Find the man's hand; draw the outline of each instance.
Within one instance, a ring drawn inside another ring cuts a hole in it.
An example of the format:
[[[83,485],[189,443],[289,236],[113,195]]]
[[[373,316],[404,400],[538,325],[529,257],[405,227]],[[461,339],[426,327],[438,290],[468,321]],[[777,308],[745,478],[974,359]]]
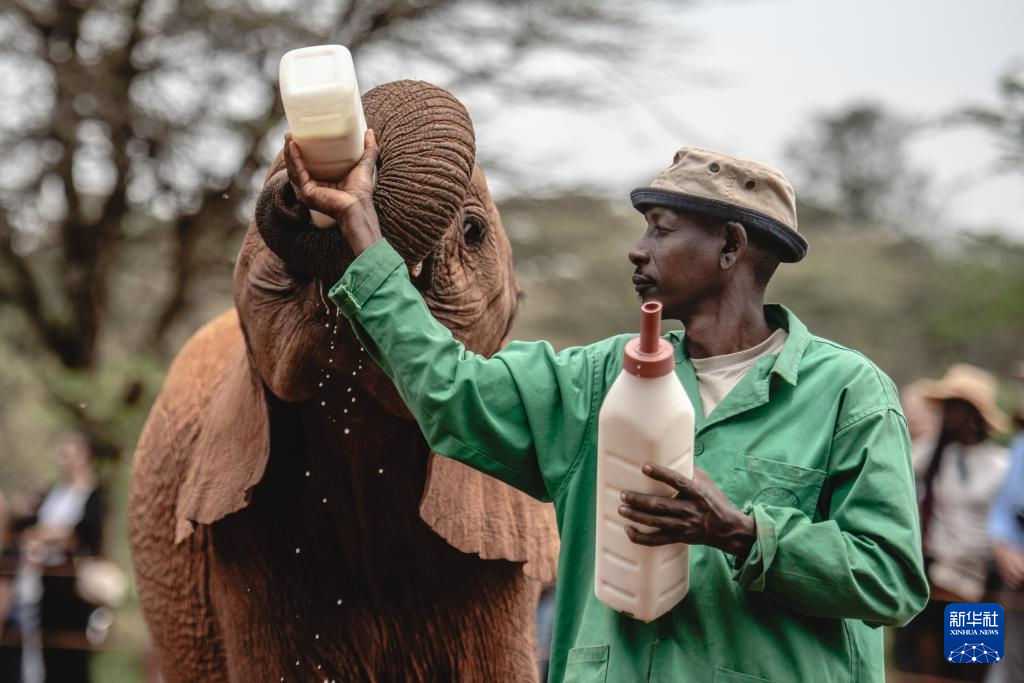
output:
[[[677,543],[712,546],[734,555],[742,562],[749,553],[756,538],[754,519],[733,506],[725,495],[701,468],[695,468],[693,480],[667,468],[648,464],[643,467],[643,473],[653,479],[666,483],[678,491],[674,498],[668,498],[625,491],[620,495],[624,504],[619,509],[619,514],[629,520],[656,528],[654,532],[643,532],[631,526],[626,527],[627,534],[632,542],[642,545],[655,546]]]
[[[373,203],[374,173],[378,150],[372,129],[367,129],[364,139],[364,153],[357,164],[342,181],[324,182],[313,179],[304,165],[299,147],[289,132],[285,134],[284,156],[289,180],[297,197],[307,208],[318,211],[336,220],[346,241],[357,256],[382,237]]]
[[[1019,589],[1024,582],[1024,552],[1016,551],[1004,542],[997,542],[993,548],[993,555],[997,571],[1000,577],[1007,586],[1012,589]]]

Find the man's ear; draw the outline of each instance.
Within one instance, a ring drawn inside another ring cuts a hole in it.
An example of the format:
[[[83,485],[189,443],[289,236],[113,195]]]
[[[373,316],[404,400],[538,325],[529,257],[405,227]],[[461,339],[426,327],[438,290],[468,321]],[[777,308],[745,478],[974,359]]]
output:
[[[744,226],[737,222],[731,221],[724,224],[722,229],[724,238],[722,250],[720,254],[720,265],[724,271],[734,267],[748,246],[748,237]]]

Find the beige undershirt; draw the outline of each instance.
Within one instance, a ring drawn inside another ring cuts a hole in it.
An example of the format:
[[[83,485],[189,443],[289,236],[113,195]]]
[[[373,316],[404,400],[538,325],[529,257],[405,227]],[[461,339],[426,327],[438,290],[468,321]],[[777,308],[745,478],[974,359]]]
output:
[[[735,353],[691,360],[697,377],[704,417],[706,418],[714,409],[740,381],[749,369],[755,365],[758,360],[767,355],[777,354],[782,348],[788,336],[788,332],[781,328],[774,331],[771,335],[758,345]]]

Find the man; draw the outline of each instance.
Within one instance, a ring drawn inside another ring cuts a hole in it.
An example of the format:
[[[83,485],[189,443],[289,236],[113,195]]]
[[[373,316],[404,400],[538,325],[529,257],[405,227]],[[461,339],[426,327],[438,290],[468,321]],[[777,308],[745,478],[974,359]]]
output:
[[[623,493],[622,517],[659,529],[648,534],[631,527],[628,537],[640,544],[692,543],[690,592],[673,610],[650,625],[618,613],[597,602],[593,589],[597,417],[602,399],[619,372],[626,335],[555,353],[547,342],[513,342],[489,359],[468,352],[429,313],[397,253],[381,237],[371,198],[376,143],[368,131],[365,156],[339,189],[310,180],[293,141],[285,142],[289,175],[301,203],[337,218],[343,235],[357,256],[330,294],[368,350],[394,380],[434,451],[472,465],[536,497],[554,502],[562,540],[550,680],[570,681],[883,681],[883,643],[879,625],[905,623],[920,609],[926,598],[907,432],[892,383],[861,355],[813,336],[788,309],[762,305],[764,289],[779,261],[799,261],[807,247],[796,231],[795,199],[787,180],[772,168],[714,152],[684,149],[651,187],[633,192],[633,203],[646,217],[647,229],[628,256],[637,268],[633,283],[643,299],[661,301],[666,318],[682,320],[686,331],[668,335],[676,350],[677,373],[698,411],[695,452],[698,467],[692,480],[664,468],[644,467],[646,474],[677,489],[674,499]]]

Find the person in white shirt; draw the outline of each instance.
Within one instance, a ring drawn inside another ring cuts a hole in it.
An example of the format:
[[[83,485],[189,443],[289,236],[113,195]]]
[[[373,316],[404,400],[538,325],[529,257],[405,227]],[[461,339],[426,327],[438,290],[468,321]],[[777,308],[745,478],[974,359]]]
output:
[[[46,491],[38,508],[22,522],[27,524],[20,534],[20,560],[14,583],[13,616],[21,634],[20,672],[23,683],[59,681],[63,683],[85,683],[89,681],[90,645],[86,638],[86,627],[94,606],[84,601],[77,593],[74,556],[95,556],[101,553],[104,503],[95,468],[95,451],[87,437],[79,433],[68,433],[58,442],[55,453],[60,478]]]
[[[897,632],[897,662],[900,669],[938,676],[959,677],[941,655],[944,611],[948,604],[956,602],[978,602],[984,597],[992,554],[992,543],[988,530],[989,507],[998,494],[1009,465],[1007,450],[989,439],[990,435],[1009,430],[1009,418],[996,406],[997,382],[988,371],[966,364],[958,364],[951,367],[942,379],[926,381],[921,385],[921,397],[936,403],[942,417],[937,432],[920,437],[912,443],[912,454],[917,483],[924,557],[931,589],[931,599],[926,608],[911,624]],[[985,674],[979,666],[978,676]]]
[[[934,596],[936,588],[946,591],[962,602],[978,601],[983,597],[991,554],[991,542],[988,532],[988,511],[1000,488],[1009,465],[1008,450],[989,440],[989,434],[1008,432],[1009,420],[995,404],[998,383],[987,371],[964,364],[951,366],[944,377],[923,391],[923,397],[940,403],[942,411],[941,427],[936,437],[918,440],[913,447],[914,464],[919,483],[923,547]]]

